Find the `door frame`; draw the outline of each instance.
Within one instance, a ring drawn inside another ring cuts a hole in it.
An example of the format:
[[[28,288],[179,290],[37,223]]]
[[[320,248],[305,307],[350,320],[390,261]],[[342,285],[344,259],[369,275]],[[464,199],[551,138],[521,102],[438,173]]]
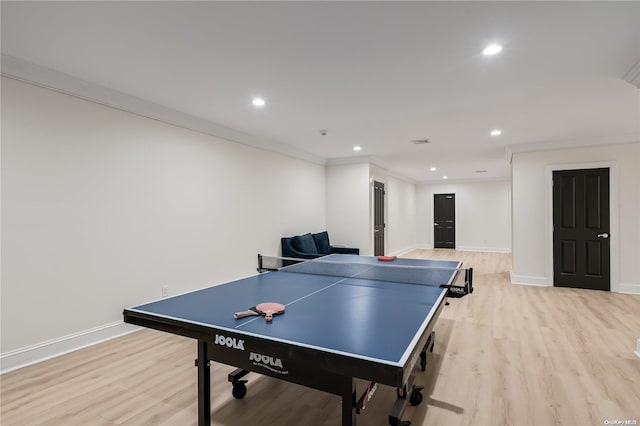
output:
[[[618,250],[619,242],[619,229],[618,216],[619,212],[618,203],[618,178],[617,163],[614,161],[599,161],[597,162],[569,163],[548,165],[545,170],[546,190],[546,216],[545,220],[546,224],[545,249],[546,253],[545,266],[545,274],[547,277],[549,286],[553,286],[554,273],[553,228],[553,172],[556,171],[586,169],[609,168],[609,203],[610,225],[610,292],[619,292],[619,254]]]

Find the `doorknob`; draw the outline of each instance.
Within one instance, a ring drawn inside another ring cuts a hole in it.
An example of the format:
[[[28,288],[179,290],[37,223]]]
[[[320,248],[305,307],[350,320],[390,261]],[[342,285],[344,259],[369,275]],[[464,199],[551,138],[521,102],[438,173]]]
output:
[[[603,233],[597,234],[597,237],[600,238],[605,239],[609,238],[609,234],[605,232],[606,233]]]

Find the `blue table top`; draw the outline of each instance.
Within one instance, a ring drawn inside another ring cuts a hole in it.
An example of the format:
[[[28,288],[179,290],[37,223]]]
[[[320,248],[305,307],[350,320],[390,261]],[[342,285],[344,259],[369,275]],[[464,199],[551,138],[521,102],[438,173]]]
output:
[[[324,262],[329,269],[339,269],[340,263],[355,271],[356,277],[321,275],[296,271],[302,267],[295,265],[279,271],[268,272],[231,282],[133,307],[128,310],[252,336],[394,365],[402,365],[406,360],[414,342],[418,338],[446,294],[446,289],[439,288],[439,284],[450,284],[456,272],[450,269],[460,267],[461,262],[407,259],[397,259],[392,262],[379,262],[376,257],[345,255],[330,255],[302,265]],[[268,323],[261,317],[234,318],[234,313],[245,310],[262,302],[277,302],[286,305],[286,311]],[[408,276],[409,283],[392,281],[398,274]],[[427,271],[416,267],[444,268]],[[414,276],[422,276],[420,285]],[[379,275],[380,280],[368,275]]]

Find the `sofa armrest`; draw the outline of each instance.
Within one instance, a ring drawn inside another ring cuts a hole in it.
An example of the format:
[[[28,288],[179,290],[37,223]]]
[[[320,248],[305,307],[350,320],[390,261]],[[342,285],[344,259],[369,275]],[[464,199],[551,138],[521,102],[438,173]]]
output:
[[[326,255],[320,254],[312,254],[297,252],[297,251],[293,254],[288,255],[290,256],[282,256],[285,257],[301,258],[306,259],[314,259],[325,256]]]
[[[331,252],[337,254],[348,254],[359,255],[359,248],[353,248],[343,247],[331,246]]]
[[[299,251],[294,248],[291,242],[292,238],[290,237],[281,237],[282,256],[285,257],[311,259],[317,258],[322,256],[321,254],[317,254],[305,253]]]

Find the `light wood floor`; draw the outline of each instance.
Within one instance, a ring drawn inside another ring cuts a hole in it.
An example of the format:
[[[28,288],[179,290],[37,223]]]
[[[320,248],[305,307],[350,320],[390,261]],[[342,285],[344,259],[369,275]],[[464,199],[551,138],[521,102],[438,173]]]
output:
[[[425,373],[418,372],[418,382],[425,386],[423,403],[416,407],[408,407],[404,417],[415,425],[604,425],[607,420],[634,420],[640,426],[640,360],[633,354],[640,331],[640,296],[583,290],[512,285],[509,280],[510,256],[503,254],[473,253],[444,250],[416,250],[406,257],[459,259],[474,267],[475,292],[471,296],[453,300],[444,310],[436,326],[436,343]],[[13,372],[1,376],[1,425],[196,425],[197,399],[195,359],[196,343],[189,339],[149,330],[144,330]],[[212,375],[212,424],[238,426],[253,424],[304,425],[339,425],[340,399],[335,396],[253,374],[249,375],[249,393],[244,400],[234,400],[225,377],[232,367],[214,364]],[[380,388],[358,422],[364,425],[385,425],[396,391],[387,387]]]

